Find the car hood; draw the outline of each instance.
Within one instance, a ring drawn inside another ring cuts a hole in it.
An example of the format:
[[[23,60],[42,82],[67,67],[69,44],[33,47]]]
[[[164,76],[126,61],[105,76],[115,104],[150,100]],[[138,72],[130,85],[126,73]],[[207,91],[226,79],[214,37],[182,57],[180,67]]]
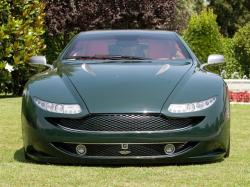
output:
[[[90,63],[70,65],[65,64],[63,70],[64,74],[68,77],[81,97],[84,101],[90,113],[160,113],[162,107],[167,99],[183,76],[191,67],[193,63],[187,62],[183,63],[168,63],[170,64],[162,63]]]

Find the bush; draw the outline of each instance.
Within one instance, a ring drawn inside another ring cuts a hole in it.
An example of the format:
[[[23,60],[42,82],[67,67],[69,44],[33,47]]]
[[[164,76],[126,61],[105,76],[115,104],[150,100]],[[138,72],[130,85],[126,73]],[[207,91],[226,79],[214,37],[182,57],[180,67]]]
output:
[[[198,4],[197,0],[177,0],[176,8],[176,12],[177,14],[175,23],[171,23],[174,24],[175,24],[176,30],[178,30],[180,32],[186,29],[188,22],[191,16],[191,15],[195,13],[196,5]]]
[[[5,93],[7,94],[12,93],[12,88],[11,75],[8,71],[2,68],[1,70],[0,68],[0,93]]]
[[[250,22],[248,22],[245,26],[239,29],[236,33],[233,39],[234,41],[234,47],[235,57],[236,59],[239,63],[242,70],[242,73],[247,76],[250,77]]]
[[[29,74],[29,70],[27,70],[23,64],[27,63],[30,57],[37,54],[41,53],[41,49],[45,48],[42,36],[44,33],[44,11],[45,5],[39,0],[15,0],[11,1],[7,0],[0,0],[0,70],[1,74],[0,85],[0,93],[3,92],[7,93],[12,92],[12,93],[20,95],[24,85],[28,78],[26,75]],[[15,70],[11,75],[4,68],[7,63],[13,66]],[[17,77],[13,76],[18,70],[23,75]],[[17,86],[20,82],[23,85]],[[9,84],[11,80],[14,84]]]
[[[46,32],[45,35],[45,40],[46,48],[44,52],[45,52],[48,63],[52,64],[54,60],[56,60],[60,53],[70,40],[76,33],[77,32],[65,33],[61,33],[53,36],[49,36],[48,32]]]
[[[234,47],[234,40],[231,38],[224,38],[223,41],[223,54],[225,57],[225,64],[223,68],[225,70],[223,74],[223,78],[229,79],[231,78],[235,78],[236,72],[239,77],[243,77],[244,74],[241,67],[240,63],[236,60],[235,56]]]
[[[162,29],[175,30],[175,24],[173,24],[176,18],[176,0],[140,0],[142,1],[134,0],[119,0],[115,1],[99,0],[86,1],[76,0],[45,0],[47,4],[46,17],[46,23],[50,35],[55,35],[65,33],[76,32],[97,29]],[[68,14],[65,16],[65,11]]]
[[[196,14],[192,16],[188,24],[188,28],[184,31],[183,36],[185,40],[189,45],[196,55],[199,60],[203,63],[207,61],[208,56],[211,54],[221,53],[223,52],[222,47],[222,37],[220,33],[219,32],[219,28],[217,23],[216,22],[216,15],[212,13],[214,12],[211,10],[203,10],[200,14]]]

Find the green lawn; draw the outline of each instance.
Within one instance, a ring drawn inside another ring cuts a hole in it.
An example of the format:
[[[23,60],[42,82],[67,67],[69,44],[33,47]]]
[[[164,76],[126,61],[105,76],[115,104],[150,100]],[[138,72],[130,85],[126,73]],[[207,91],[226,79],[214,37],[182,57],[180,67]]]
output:
[[[142,167],[138,166],[118,167],[95,167],[51,165],[47,165],[25,162],[24,157],[23,159],[20,117],[21,98],[0,98],[0,186],[91,186],[250,186],[250,105],[246,106],[240,105],[232,105],[231,110],[232,121],[231,124],[231,153],[230,157],[222,162],[201,165],[167,166],[154,166]]]

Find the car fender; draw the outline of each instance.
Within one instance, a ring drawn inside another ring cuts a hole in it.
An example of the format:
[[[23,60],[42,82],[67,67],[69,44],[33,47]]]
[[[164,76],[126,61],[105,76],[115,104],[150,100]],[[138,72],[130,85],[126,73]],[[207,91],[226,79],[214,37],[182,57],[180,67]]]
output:
[[[185,117],[200,116],[204,116],[208,126],[213,127],[211,134],[219,133],[220,126],[217,126],[217,124],[222,124],[223,121],[229,120],[229,104],[227,92],[227,87],[225,83],[221,77],[215,74],[199,70],[194,70],[185,75],[182,80],[173,91],[171,95],[170,95],[165,103],[162,108],[161,113],[167,116],[174,117]],[[172,113],[168,111],[169,104],[175,104],[190,103],[202,101],[213,97],[216,97],[216,100],[214,104],[208,108],[200,111],[187,113]]]
[[[23,94],[22,106],[24,115],[29,110],[34,115],[38,112],[46,117],[52,117],[61,115],[65,117],[65,114],[60,114],[48,112],[36,107],[33,98],[36,97],[41,100],[53,103],[64,104],[79,104],[82,110],[82,112],[78,114],[68,114],[68,117],[81,117],[86,115],[89,113],[87,108],[84,102],[79,95],[67,78],[66,76],[58,74],[57,69],[53,70],[49,70],[34,76],[28,81],[24,89]]]

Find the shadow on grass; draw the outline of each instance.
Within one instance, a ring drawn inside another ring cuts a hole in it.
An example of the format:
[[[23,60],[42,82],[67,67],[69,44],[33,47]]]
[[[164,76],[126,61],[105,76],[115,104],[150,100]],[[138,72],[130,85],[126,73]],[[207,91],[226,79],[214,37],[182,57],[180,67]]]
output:
[[[30,162],[26,160],[24,154],[24,149],[22,148],[18,149],[14,154],[14,160],[19,161],[17,162],[22,162],[26,163]]]
[[[19,162],[30,164],[41,164],[43,163],[39,163],[32,160],[28,158],[25,158],[24,149],[25,148],[19,148],[21,149],[16,150],[14,154],[14,160],[15,160]]]
[[[30,158],[26,159],[24,155],[24,150],[25,149],[21,148],[17,150],[14,155],[14,159],[19,162],[30,164],[47,165],[53,164],[55,166],[65,166],[84,167],[94,167],[109,168],[113,168],[132,167],[155,167],[174,166],[182,166],[199,165],[203,165],[214,164],[223,161],[223,160],[224,159],[215,161],[199,163],[197,162],[191,163],[173,164],[175,163],[157,164],[84,164],[78,163],[80,164],[74,163],[76,164],[69,163],[71,164],[64,163],[66,164],[58,163],[45,163],[31,160]]]

